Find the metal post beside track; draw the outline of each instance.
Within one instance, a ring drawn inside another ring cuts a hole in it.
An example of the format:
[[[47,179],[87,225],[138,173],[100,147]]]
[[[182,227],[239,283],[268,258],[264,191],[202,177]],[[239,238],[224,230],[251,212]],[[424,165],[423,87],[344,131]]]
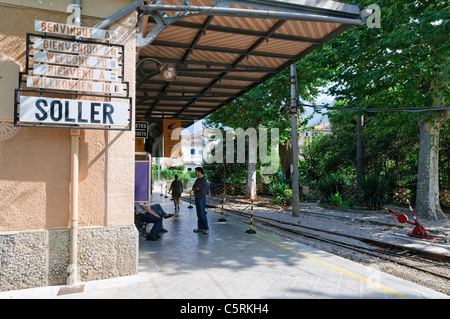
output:
[[[192,191],[190,191],[189,204],[188,208],[192,209],[193,207],[191,203]]]
[[[248,233],[251,234],[256,234],[256,233],[255,229],[254,231],[252,227],[253,219],[253,199],[251,202],[251,212],[250,225],[250,229],[245,231]]]
[[[224,205],[224,196],[222,196],[222,200],[221,211],[221,219],[220,217],[219,222],[226,222],[226,218],[225,220],[223,215],[224,209],[223,210]]]

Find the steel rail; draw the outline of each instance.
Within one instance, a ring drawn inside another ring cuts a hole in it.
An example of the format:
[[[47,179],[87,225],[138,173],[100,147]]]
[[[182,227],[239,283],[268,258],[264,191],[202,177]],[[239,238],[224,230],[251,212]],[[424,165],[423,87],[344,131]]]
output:
[[[445,279],[450,280],[450,276],[443,274],[427,269],[409,264],[409,263],[398,260],[384,256],[381,254],[390,255],[394,257],[406,258],[409,256],[404,256],[398,253],[386,251],[387,250],[369,250],[369,248],[365,248],[350,244],[337,241],[308,233],[297,231],[289,228],[263,221],[259,220],[259,222],[265,224],[266,226],[273,227],[296,234],[302,236],[317,240],[348,249],[361,253],[383,259],[389,261],[411,268],[434,275]],[[396,245],[395,249],[401,250]],[[255,221],[259,218],[254,217]],[[412,259],[414,261],[418,261],[416,260]],[[341,234],[338,235],[342,236]]]
[[[432,263],[436,266],[443,266],[448,268],[450,257],[409,247],[400,246],[363,237],[335,232],[301,225],[260,216],[252,216],[255,221],[267,226],[276,228],[301,236],[338,246],[361,253],[393,262],[397,264],[418,270],[439,277],[450,280],[450,276],[417,266],[412,265],[406,262],[380,255],[380,254],[389,255],[397,258],[408,259],[414,262],[423,262]],[[326,233],[333,235],[345,237],[361,241],[369,244],[394,250],[394,252],[385,250],[377,249],[376,250],[357,246],[352,244],[340,242],[332,239],[322,237],[311,233],[305,232],[282,226],[280,224]],[[247,213],[229,208],[225,208],[225,210],[242,217],[248,217]],[[414,253],[414,257],[402,255],[402,252]],[[216,205],[208,204],[208,208],[220,209]],[[423,258],[418,260],[417,255]]]

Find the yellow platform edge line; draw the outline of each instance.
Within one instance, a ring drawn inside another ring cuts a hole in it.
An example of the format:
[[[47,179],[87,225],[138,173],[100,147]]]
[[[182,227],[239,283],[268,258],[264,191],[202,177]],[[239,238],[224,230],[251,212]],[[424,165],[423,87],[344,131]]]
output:
[[[383,290],[387,292],[397,296],[403,299],[408,299],[408,298],[392,291],[379,285],[364,279],[360,277],[341,269],[337,267],[321,261],[317,259],[307,255],[299,252],[287,247],[260,236],[255,234],[254,235],[254,236],[261,239],[280,247],[310,259],[321,264],[341,272],[352,277],[362,281],[373,286]]]

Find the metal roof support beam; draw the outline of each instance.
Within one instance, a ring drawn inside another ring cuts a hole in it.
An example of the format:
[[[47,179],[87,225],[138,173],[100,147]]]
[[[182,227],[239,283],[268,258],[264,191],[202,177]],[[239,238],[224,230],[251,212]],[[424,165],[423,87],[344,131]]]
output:
[[[250,54],[264,41],[280,28],[286,21],[284,20],[279,20],[267,31],[265,36],[261,37],[247,50],[245,54],[243,54],[231,64],[231,69],[234,69]],[[227,76],[227,72],[223,72],[220,76],[211,83],[210,82],[209,88],[206,89],[202,91],[203,95],[206,92],[218,83],[224,78]],[[195,100],[187,105],[178,113],[177,112],[177,116],[180,116],[184,111],[188,110],[189,107],[195,103]],[[233,98],[232,96],[231,99]]]
[[[261,31],[231,27],[227,26],[209,25],[208,27],[208,31],[212,31],[228,33],[242,35],[253,36],[258,37],[265,36],[265,32]],[[321,39],[304,37],[292,35],[278,34],[273,34],[272,38],[276,39],[293,41],[317,44],[322,44]],[[172,24],[172,26],[178,26],[187,28],[198,29],[203,29],[203,24],[187,21],[177,21]],[[156,23],[156,21],[153,17],[149,17],[150,22]]]
[[[195,45],[195,50],[206,51],[210,51],[226,53],[242,55],[242,54],[246,54],[246,50],[229,48],[222,47],[201,45],[190,44],[176,43],[178,42],[161,41],[155,40],[151,45],[157,46],[161,46],[177,48],[189,49],[190,54],[193,50]],[[251,55],[285,59],[291,59],[295,56],[284,54],[277,54],[265,52],[253,51],[252,50]],[[182,64],[186,63],[186,59],[184,57],[181,62]]]
[[[182,15],[177,15],[177,20],[190,16],[197,15],[207,15],[222,16],[243,17],[269,19],[278,19],[302,21],[309,21],[322,22],[337,23],[357,25],[361,25],[365,24],[364,16],[358,16],[358,19],[344,17],[327,12],[326,14],[307,13],[296,11],[287,12],[285,11],[272,11],[249,9],[230,8],[222,7],[187,6],[177,5],[156,5],[152,4],[144,7],[144,14],[151,14],[155,11],[175,11],[182,12]]]
[[[117,20],[125,16],[132,11],[140,7],[143,7],[144,3],[144,0],[136,0],[131,3],[125,7],[121,9],[114,14],[95,26],[94,28],[104,29]]]
[[[163,5],[168,1],[160,0],[150,1],[139,10],[140,19],[137,37],[137,48],[151,47],[140,52],[158,56],[161,61],[176,63],[179,77],[170,89],[158,78],[153,79],[151,70],[138,70],[139,78],[137,90],[136,112],[145,113],[147,117],[165,116],[183,118],[192,118],[198,113],[200,117],[204,117],[271,77],[316,49],[351,26],[366,23],[360,6],[325,0],[209,0],[211,6],[191,6],[190,0],[182,0],[183,5]],[[211,40],[211,36],[204,36],[207,31],[222,32],[227,40],[238,34],[242,42],[240,46],[227,45]],[[189,40],[182,39],[182,35],[176,27],[190,28]],[[264,42],[272,38],[280,40],[266,45]],[[199,16],[199,19],[187,21],[183,18]],[[235,18],[237,23],[228,23],[235,21],[219,16]],[[254,23],[255,28],[245,28]],[[161,48],[167,48],[167,56]],[[269,21],[247,21],[252,19]],[[160,33],[168,27],[167,33]]]
[[[341,3],[334,1],[323,0],[319,1],[315,0],[232,0],[232,4],[256,8],[258,9],[273,10],[291,12],[295,12],[302,11],[312,13],[321,13],[325,11],[335,12],[338,11],[345,12],[341,14],[358,14],[360,10],[353,5],[349,5],[345,3]],[[207,0],[215,3],[216,6],[229,6],[230,1],[214,0]]]
[[[214,17],[209,16],[206,20],[202,27],[202,28],[197,34],[193,42],[190,46],[188,52],[186,52],[186,53],[181,61],[182,64],[185,64],[188,59],[188,57],[192,54],[194,46],[196,46],[199,41],[206,31],[206,30],[210,24]]]
[[[333,11],[327,10],[320,14],[311,13],[295,12],[270,11],[249,9],[243,9],[223,7],[210,7],[183,5],[176,6],[170,5],[152,4],[144,7],[144,14],[151,14],[154,16],[158,16],[163,19],[156,19],[157,25],[144,39],[141,29],[137,34],[137,48],[145,47],[151,44],[160,32],[173,23],[187,17],[199,15],[216,16],[223,16],[242,17],[266,19],[292,20],[303,21],[309,21],[335,23],[339,23],[349,25],[363,25],[366,21],[364,17],[360,15],[354,18],[349,18],[333,15]],[[177,12],[170,16],[166,16],[159,11],[168,11]],[[274,3],[277,1],[271,1]]]
[[[209,83],[203,83],[181,82],[177,82],[177,83],[173,85],[176,86],[181,87],[179,86],[198,88],[209,88]],[[214,87],[218,89],[223,89],[240,90],[245,89],[245,87],[234,85],[221,85],[219,84]],[[147,84],[152,85],[164,85],[168,82],[155,80],[150,80],[145,83]],[[151,92],[154,90],[145,88],[141,88],[137,91],[145,93]],[[247,79],[247,78],[243,81],[254,82],[260,79]],[[218,79],[219,77],[218,76],[212,77],[211,76],[207,78],[209,78]],[[199,75],[195,77],[201,77],[203,76]],[[227,80],[230,78],[222,78]],[[235,79],[230,79],[233,80],[237,80]],[[243,80],[238,80],[241,81]]]
[[[230,67],[230,63],[225,63],[205,61],[190,60],[186,63],[190,65],[209,66],[213,66],[219,68],[215,71],[221,72],[230,71],[234,71],[234,69]],[[277,70],[272,68],[265,67],[251,66],[239,66],[239,70],[246,70],[250,72],[277,72]],[[168,58],[160,57],[157,58],[162,62],[167,62],[179,64],[181,60]],[[142,59],[147,58],[147,56],[142,56]],[[209,71],[207,68],[205,71]]]

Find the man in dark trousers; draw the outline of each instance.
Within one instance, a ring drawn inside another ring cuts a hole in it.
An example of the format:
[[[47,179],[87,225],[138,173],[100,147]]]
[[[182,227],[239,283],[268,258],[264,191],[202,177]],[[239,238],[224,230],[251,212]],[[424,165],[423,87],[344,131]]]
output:
[[[197,178],[192,188],[194,192],[196,208],[198,220],[198,228],[193,230],[194,232],[208,234],[209,230],[207,218],[205,209],[206,207],[206,196],[208,192],[209,187],[208,183],[206,179],[203,175],[203,168],[199,167],[195,167],[195,173]]]
[[[179,212],[180,208],[179,206],[180,204],[180,198],[183,190],[183,186],[182,181],[178,179],[178,175],[176,174],[174,175],[175,179],[171,184],[171,185],[169,189],[169,193],[172,192],[172,197],[174,202],[174,206],[175,212]]]

